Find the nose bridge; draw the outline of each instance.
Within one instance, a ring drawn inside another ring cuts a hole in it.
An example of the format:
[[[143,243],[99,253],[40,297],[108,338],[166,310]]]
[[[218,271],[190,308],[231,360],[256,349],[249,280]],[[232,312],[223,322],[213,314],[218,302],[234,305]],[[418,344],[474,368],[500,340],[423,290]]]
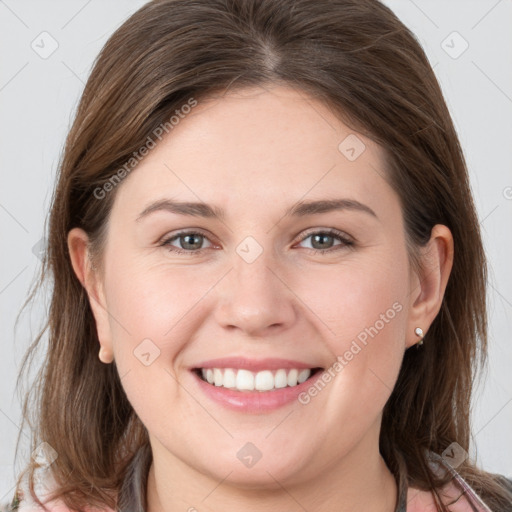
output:
[[[276,267],[272,250],[264,247],[254,237],[246,237],[236,248],[233,257],[233,268],[218,290],[219,303],[217,309],[217,321],[225,327],[234,326],[250,334],[255,334],[270,327],[283,326],[293,321],[294,311],[292,299],[293,295],[279,277],[279,271]]]
[[[268,292],[269,297],[275,297],[279,292],[276,288],[276,267],[272,252],[269,248],[263,249],[255,246],[255,243],[250,241],[243,241],[236,249],[236,257],[233,258],[233,266],[232,277],[238,293],[247,293],[255,295]]]

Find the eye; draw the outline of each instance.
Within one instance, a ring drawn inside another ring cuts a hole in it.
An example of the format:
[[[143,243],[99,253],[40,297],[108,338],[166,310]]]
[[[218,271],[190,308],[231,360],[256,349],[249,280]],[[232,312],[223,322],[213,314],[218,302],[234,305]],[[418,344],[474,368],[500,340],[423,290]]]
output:
[[[305,247],[308,249],[316,253],[327,253],[343,249],[354,245],[354,241],[350,239],[346,234],[334,229],[328,229],[324,230],[320,230],[311,232],[307,235],[302,237],[299,242],[301,243],[311,238],[311,243],[312,247]],[[336,238],[340,243],[336,244],[332,244]]]
[[[312,246],[305,248],[316,253],[328,253],[346,248],[354,245],[354,241],[342,232],[334,229],[326,229],[324,230],[310,231],[307,235],[302,237],[299,241],[299,244],[310,238]],[[179,254],[189,254],[198,255],[203,253],[206,248],[202,247],[204,241],[209,239],[203,234],[196,231],[181,231],[163,240],[159,245],[166,248],[170,251]],[[337,244],[333,243],[336,239],[340,242]],[[179,246],[174,245],[176,242]]]
[[[200,247],[205,239],[207,240],[206,236],[201,233],[193,231],[184,231],[178,233],[171,237],[163,240],[160,245],[166,247],[171,251],[179,254],[188,253],[193,253],[194,255],[202,253],[204,249]],[[180,247],[172,245],[176,240]]]

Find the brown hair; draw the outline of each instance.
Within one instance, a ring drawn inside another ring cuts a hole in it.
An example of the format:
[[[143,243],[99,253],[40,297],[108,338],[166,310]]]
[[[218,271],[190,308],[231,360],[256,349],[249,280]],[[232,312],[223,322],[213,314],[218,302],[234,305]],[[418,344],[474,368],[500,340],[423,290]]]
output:
[[[485,367],[487,353],[486,294],[486,263],[462,149],[434,73],[416,38],[387,7],[374,0],[165,0],[149,2],[134,14],[110,37],[97,59],[81,99],[62,157],[49,219],[48,247],[38,282],[29,297],[27,304],[49,276],[54,280],[47,324],[24,356],[18,382],[48,330],[45,362],[24,400],[23,417],[33,428],[33,448],[46,441],[59,455],[51,467],[59,486],[55,495],[76,511],[87,505],[113,507],[130,459],[141,445],[148,443],[147,432],[125,396],[115,364],[105,365],[98,360],[99,343],[87,295],[73,272],[66,243],[68,231],[79,226],[89,234],[97,254],[101,254],[102,235],[116,194],[115,188],[99,201],[93,192],[102,186],[144,145],[148,137],[191,97],[200,101],[229,88],[283,84],[304,92],[327,104],[345,123],[382,145],[386,152],[389,178],[401,200],[412,264],[415,260],[415,250],[428,240],[434,224],[446,224],[454,236],[454,264],[440,311],[429,330],[421,350],[407,350],[396,385],[384,410],[379,450],[395,476],[401,463],[406,463],[408,484],[427,491],[445,484],[452,477],[437,478],[427,464],[425,449],[441,454],[454,440],[468,452],[470,441],[470,401],[477,370]],[[497,477],[481,470],[468,458],[457,470],[494,511],[504,511],[512,499]],[[19,476],[18,485],[26,473],[32,482],[34,461]]]

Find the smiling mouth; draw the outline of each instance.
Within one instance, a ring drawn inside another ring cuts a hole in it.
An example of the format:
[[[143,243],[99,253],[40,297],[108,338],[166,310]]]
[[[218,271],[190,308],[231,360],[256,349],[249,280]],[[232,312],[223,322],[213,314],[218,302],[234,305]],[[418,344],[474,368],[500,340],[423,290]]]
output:
[[[318,367],[307,369],[294,369],[292,368],[272,370],[265,370],[254,372],[245,369],[227,368],[196,368],[192,370],[201,380],[213,386],[225,388],[234,391],[257,391],[261,392],[276,391],[280,389],[296,387],[313,377],[325,369]]]

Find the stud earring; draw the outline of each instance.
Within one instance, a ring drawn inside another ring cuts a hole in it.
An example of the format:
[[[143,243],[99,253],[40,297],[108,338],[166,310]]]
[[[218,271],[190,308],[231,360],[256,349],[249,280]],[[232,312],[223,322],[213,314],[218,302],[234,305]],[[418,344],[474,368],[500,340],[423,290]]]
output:
[[[108,352],[104,347],[100,347],[99,353],[99,357],[100,361],[106,364],[108,364],[112,362],[113,360],[113,356],[110,354]]]
[[[420,327],[416,327],[415,330],[415,334],[421,339],[417,342],[417,346],[422,345],[423,345],[423,339],[424,335],[423,331]]]

